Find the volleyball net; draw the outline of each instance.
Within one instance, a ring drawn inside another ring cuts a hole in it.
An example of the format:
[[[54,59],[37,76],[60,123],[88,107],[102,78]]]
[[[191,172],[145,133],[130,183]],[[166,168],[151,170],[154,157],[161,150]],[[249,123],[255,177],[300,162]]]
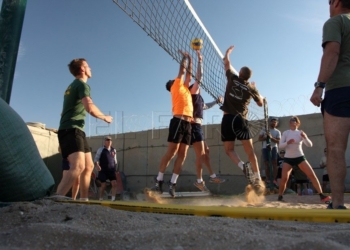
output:
[[[200,52],[203,56],[203,74],[201,83],[201,87],[216,100],[220,96],[224,96],[227,82],[225,72],[222,53],[211,36],[188,0],[112,0],[122,10],[139,26],[160,46],[175,60],[180,63],[182,56],[178,51],[180,50],[189,52],[193,60],[193,68],[196,69],[197,61],[197,57],[196,53],[190,46],[192,39],[199,38],[203,40],[203,47]],[[259,126],[260,128],[264,126],[264,109],[257,106],[253,100],[249,106],[250,119],[254,117],[255,122],[254,127]],[[191,75],[195,78],[195,69]],[[235,73],[239,73],[232,67]],[[256,122],[261,119],[261,123]]]

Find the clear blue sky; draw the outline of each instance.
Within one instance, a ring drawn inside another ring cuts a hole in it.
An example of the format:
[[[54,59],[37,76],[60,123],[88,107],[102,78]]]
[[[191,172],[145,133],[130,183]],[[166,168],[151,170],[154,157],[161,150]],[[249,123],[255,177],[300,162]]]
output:
[[[117,132],[142,130],[156,126],[168,126],[171,110],[170,94],[164,88],[166,81],[174,78],[178,72],[178,64],[124,13],[110,0],[86,0],[82,1],[62,0],[58,1],[37,0],[28,1],[21,38],[20,53],[17,63],[10,104],[26,122],[41,122],[52,128],[58,128],[64,91],[73,78],[68,71],[67,64],[74,58],[85,57],[92,69],[93,77],[87,82],[91,86],[93,102],[104,112],[114,116],[115,122],[110,126],[98,127],[104,123],[91,118],[87,119],[87,135],[102,134],[113,134]],[[237,69],[245,65],[253,68],[253,78],[261,94],[267,97],[270,115],[277,116],[296,115],[320,112],[308,101],[318,75],[322,51],[321,44],[323,23],[329,18],[328,0],[296,0],[290,1],[268,0],[235,1],[231,0],[189,0],[223,54],[230,45],[235,45],[235,49],[231,55],[232,65]],[[205,123],[219,123],[221,119],[221,111],[216,107],[207,112]],[[213,99],[203,91],[204,100],[208,102]]]

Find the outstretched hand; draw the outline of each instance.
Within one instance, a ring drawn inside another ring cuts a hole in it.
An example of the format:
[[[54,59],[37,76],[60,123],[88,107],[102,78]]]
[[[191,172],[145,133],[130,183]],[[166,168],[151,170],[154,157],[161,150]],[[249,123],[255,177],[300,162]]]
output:
[[[112,123],[113,119],[113,117],[109,115],[105,115],[107,116],[104,116],[103,121],[105,121],[107,123]]]
[[[188,52],[179,50],[179,53],[183,55],[185,57],[190,57],[190,56]]]
[[[197,55],[198,57],[198,61],[201,62],[202,62],[202,58],[203,58],[200,52],[200,50],[196,50]]]
[[[233,51],[234,47],[233,45],[229,47],[226,52],[226,56],[231,55],[229,54]]]
[[[222,104],[223,102],[223,97],[221,96],[219,96],[216,101],[218,105],[219,103]]]

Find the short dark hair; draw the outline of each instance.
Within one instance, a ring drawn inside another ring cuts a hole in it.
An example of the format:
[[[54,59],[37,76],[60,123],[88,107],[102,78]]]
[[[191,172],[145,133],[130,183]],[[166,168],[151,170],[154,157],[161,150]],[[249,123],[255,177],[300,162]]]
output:
[[[73,59],[68,65],[70,73],[74,76],[76,76],[80,75],[81,71],[81,67],[84,61],[86,62],[87,61],[83,58],[79,58],[77,59]]]
[[[341,4],[342,2],[342,7],[348,9],[350,9],[350,0],[340,0]]]
[[[239,77],[244,80],[247,81],[249,80],[252,75],[252,71],[249,67],[243,66],[245,67],[242,67],[239,73]]]
[[[174,82],[174,80],[169,80],[166,84],[166,88],[170,93],[170,90]]]

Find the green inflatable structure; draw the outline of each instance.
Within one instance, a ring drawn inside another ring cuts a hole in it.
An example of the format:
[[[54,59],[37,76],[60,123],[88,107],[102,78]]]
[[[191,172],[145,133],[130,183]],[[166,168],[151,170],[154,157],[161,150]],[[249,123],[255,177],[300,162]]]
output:
[[[24,121],[4,100],[0,98],[0,202],[32,201],[43,198],[51,193],[54,186],[54,180],[51,174],[40,155],[33,137]]]

